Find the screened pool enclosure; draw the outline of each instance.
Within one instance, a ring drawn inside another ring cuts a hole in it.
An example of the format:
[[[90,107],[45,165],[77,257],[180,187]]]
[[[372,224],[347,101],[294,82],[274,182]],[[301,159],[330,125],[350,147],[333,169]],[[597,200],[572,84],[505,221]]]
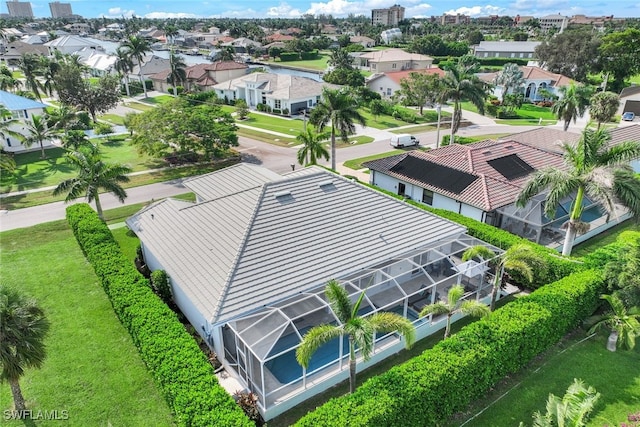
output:
[[[246,316],[227,323],[223,329],[225,359],[244,381],[248,389],[258,394],[260,407],[265,410],[293,396],[348,370],[348,338],[337,339],[320,348],[312,358],[306,371],[295,360],[295,351],[308,329],[321,324],[338,324],[338,320],[328,305],[324,292],[324,284],[310,289],[302,289],[298,295],[267,306]],[[424,306],[439,300],[446,300],[448,290],[455,284],[462,284],[466,291],[465,298],[488,301],[491,290],[492,273],[486,261],[480,260],[463,263],[461,257],[464,251],[471,246],[484,245],[495,251],[500,251],[484,242],[463,234],[454,239],[440,241],[436,245],[393,256],[387,261],[336,279],[346,288],[354,302],[364,290],[365,295],[358,314],[365,316],[378,311],[394,312],[411,320],[416,327],[416,338],[422,338],[444,327],[444,317],[417,317]],[[374,356],[388,350],[390,354],[401,349],[403,344],[397,334],[378,334],[375,338]]]

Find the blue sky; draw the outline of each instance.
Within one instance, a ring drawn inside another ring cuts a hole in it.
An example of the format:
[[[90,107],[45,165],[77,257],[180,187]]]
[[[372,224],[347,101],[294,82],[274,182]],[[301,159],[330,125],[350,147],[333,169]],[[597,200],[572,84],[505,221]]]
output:
[[[426,17],[448,13],[461,13],[472,16],[501,15],[532,15],[537,17],[559,13],[567,16],[582,14],[590,16],[613,15],[617,17],[640,17],[640,0],[491,0],[487,3],[483,3],[479,0],[433,0],[429,1],[413,0],[234,0],[181,1],[177,0],[156,0],[152,1],[136,0],[59,0],[71,3],[74,13],[91,18],[103,16],[116,17],[136,15],[140,17],[161,18],[188,17],[232,17],[245,18],[268,17],[297,17],[305,13],[318,14],[331,14],[336,17],[344,17],[351,13],[358,15],[370,15],[371,8],[383,8],[398,3],[405,7],[407,17]],[[35,17],[50,17],[50,12],[47,0],[31,0]],[[0,11],[6,13],[6,0],[2,0],[2,7]]]

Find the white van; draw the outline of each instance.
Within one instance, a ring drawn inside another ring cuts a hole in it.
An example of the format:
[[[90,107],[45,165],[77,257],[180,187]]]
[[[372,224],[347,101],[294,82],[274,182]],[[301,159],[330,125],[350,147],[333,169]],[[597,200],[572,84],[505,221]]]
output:
[[[419,140],[415,136],[408,134],[399,134],[391,137],[390,144],[393,147],[398,148],[410,146],[419,146]]]

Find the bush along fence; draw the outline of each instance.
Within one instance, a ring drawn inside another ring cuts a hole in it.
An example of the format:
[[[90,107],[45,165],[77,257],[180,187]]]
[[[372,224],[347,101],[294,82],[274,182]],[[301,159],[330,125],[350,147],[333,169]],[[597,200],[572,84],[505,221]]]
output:
[[[591,270],[579,272],[548,285],[497,310],[488,317],[466,326],[461,331],[405,363],[367,381],[353,394],[333,399],[298,421],[297,426],[376,426],[439,425],[445,422],[455,413],[464,409],[475,399],[480,397],[503,377],[524,367],[532,358],[555,344],[567,333],[575,328],[599,306],[599,294],[605,289],[601,273]]]
[[[153,292],[148,282],[125,256],[108,228],[87,204],[76,204],[67,208],[67,219],[86,258],[93,267],[121,322],[129,332],[142,358],[175,415],[177,426],[254,426],[233,399],[218,383],[211,365],[192,337],[185,329],[176,316]]]

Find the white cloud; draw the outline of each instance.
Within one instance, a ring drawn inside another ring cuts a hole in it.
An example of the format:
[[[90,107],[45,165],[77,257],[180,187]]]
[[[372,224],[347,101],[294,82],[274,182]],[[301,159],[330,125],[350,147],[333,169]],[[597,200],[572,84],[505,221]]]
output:
[[[504,15],[506,10],[505,8],[496,6],[488,5],[483,6],[461,7],[454,10],[450,10],[445,12],[445,14],[452,15],[460,14],[465,15],[472,17],[484,16],[493,15]]]
[[[569,3],[565,0],[517,0],[509,6],[512,8],[519,11],[526,11],[530,15],[540,11],[549,11],[554,10],[556,14],[559,9],[563,8]]]
[[[405,18],[427,18],[433,14],[432,10],[434,8],[430,4],[424,3],[416,6],[406,7],[405,12]]]
[[[162,12],[151,12],[144,15],[145,18],[152,19],[163,19],[186,18],[199,18],[203,16],[190,13],[184,13]]]
[[[126,18],[130,18],[135,15],[135,10],[131,10],[123,9],[119,7],[114,7],[116,8],[109,8],[107,14],[102,14],[99,16],[103,16],[109,18],[120,18],[124,16]]]
[[[266,13],[267,17],[276,17],[291,18],[300,17],[302,14],[299,9],[295,9],[287,3],[282,2],[278,6],[270,7]]]

